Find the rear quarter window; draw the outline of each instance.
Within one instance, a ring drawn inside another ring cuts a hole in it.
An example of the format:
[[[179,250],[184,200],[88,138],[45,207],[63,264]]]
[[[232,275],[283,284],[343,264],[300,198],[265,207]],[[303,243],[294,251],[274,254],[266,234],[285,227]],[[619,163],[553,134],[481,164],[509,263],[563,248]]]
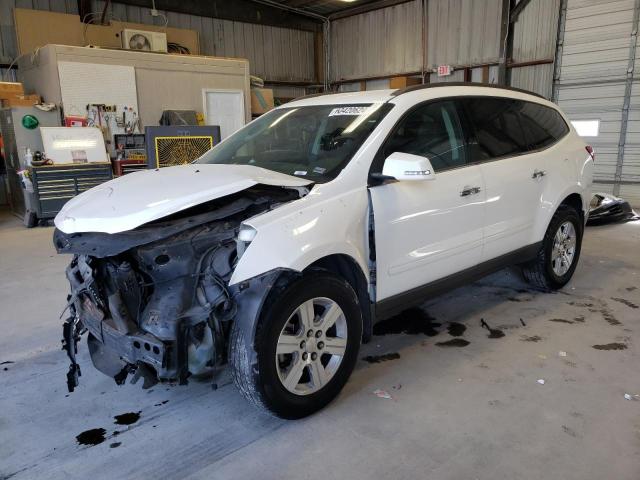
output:
[[[524,154],[549,147],[555,143],[569,132],[569,128],[559,112],[552,108],[532,102],[500,97],[474,97],[465,99],[466,112],[473,126],[476,142],[472,156],[475,161],[481,161]]]

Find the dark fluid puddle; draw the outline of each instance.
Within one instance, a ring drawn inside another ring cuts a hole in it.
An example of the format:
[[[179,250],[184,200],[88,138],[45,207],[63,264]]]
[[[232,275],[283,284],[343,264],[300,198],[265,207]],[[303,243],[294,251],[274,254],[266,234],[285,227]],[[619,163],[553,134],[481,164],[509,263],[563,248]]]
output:
[[[164,405],[169,402],[169,400],[165,400],[161,402],[154,405],[154,406],[158,407]]]
[[[110,448],[115,448],[119,447],[122,443],[120,442],[114,442],[109,445]]]
[[[583,316],[576,316],[578,317],[574,317],[573,320],[575,322],[581,323],[585,323],[585,317]]]
[[[487,322],[483,319],[482,318],[480,323],[482,327],[487,329],[489,332],[488,338],[497,339],[497,338],[501,338],[505,336],[505,334],[502,330],[498,329],[494,329],[489,326]]]
[[[538,336],[539,335],[536,335],[532,336],[523,336],[521,337],[521,341],[532,342],[538,342],[542,340],[542,337]]]
[[[95,428],[83,432],[76,436],[77,442],[82,445],[97,445],[105,441],[106,430],[103,428]]]
[[[573,321],[559,318],[552,318],[554,319],[549,319],[550,322],[561,323],[569,324],[573,324],[574,323]]]
[[[605,309],[601,309],[600,312],[606,322],[613,326],[619,326],[623,324],[612,314],[612,313]]]
[[[141,412],[130,412],[114,416],[115,422],[113,423],[120,425],[130,425],[138,421],[140,417]]]
[[[394,353],[390,353],[379,355],[371,355],[363,357],[363,360],[369,363],[379,363],[387,361],[399,359],[401,354],[395,352]]]
[[[441,347],[465,347],[470,344],[470,342],[464,339],[460,338],[455,338],[450,340],[436,343],[435,345]]]
[[[633,309],[637,309],[640,308],[638,305],[628,300],[623,298],[611,297],[611,299],[619,303],[621,303]]]
[[[465,332],[467,327],[463,324],[455,322],[449,322],[447,330],[448,330],[449,335],[456,337],[461,336],[462,336],[464,332]]]
[[[379,336],[390,334],[409,334],[414,335],[419,334],[423,334],[427,336],[435,336],[441,333],[437,330],[442,324],[433,321],[436,320],[422,309],[415,307],[406,310],[397,315],[377,323],[373,328],[373,335]]]
[[[610,344],[593,345],[593,348],[599,350],[622,350],[627,349],[627,345],[622,343],[608,343]]]
[[[630,292],[631,292],[637,289],[637,287],[633,286],[629,286],[631,287],[626,287],[626,290]]]

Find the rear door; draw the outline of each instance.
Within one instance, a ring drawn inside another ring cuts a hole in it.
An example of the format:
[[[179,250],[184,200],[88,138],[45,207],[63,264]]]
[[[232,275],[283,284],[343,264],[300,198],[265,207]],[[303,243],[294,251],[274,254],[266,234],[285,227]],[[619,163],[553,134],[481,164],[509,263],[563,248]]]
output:
[[[541,204],[547,170],[544,152],[533,150],[530,137],[526,131],[522,112],[526,111],[528,103],[519,100],[497,97],[472,97],[464,100],[466,113],[475,130],[475,136],[470,147],[470,157],[480,165],[486,189],[486,197],[483,260],[489,260],[511,252],[534,243],[534,226],[542,208]]]
[[[370,192],[374,214],[378,301],[400,294],[476,265],[481,257],[484,202],[485,195],[480,166],[468,164],[467,141],[461,125],[457,103],[449,99],[418,105],[400,119],[378,154],[372,167],[372,172],[381,172],[384,161],[391,153],[400,152],[424,156],[432,163],[436,179],[428,181],[403,181],[370,187]]]

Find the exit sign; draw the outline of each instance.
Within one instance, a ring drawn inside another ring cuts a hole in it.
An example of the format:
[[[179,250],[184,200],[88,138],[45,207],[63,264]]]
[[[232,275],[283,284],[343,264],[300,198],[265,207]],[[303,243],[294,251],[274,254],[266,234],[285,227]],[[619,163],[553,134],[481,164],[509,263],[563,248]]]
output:
[[[437,68],[437,74],[439,77],[443,76],[447,76],[452,74],[452,67],[449,65],[439,65]]]

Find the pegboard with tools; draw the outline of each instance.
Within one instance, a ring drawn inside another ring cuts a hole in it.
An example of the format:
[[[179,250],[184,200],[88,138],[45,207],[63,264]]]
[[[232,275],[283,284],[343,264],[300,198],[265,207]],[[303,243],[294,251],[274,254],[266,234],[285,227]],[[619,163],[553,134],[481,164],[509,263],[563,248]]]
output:
[[[134,107],[125,105],[121,106],[117,105],[97,104],[87,104],[86,108],[87,112],[87,126],[93,126],[99,128],[102,132],[108,152],[114,157],[117,146],[113,144],[113,139],[115,135],[141,133],[141,128],[140,119],[138,113]]]

